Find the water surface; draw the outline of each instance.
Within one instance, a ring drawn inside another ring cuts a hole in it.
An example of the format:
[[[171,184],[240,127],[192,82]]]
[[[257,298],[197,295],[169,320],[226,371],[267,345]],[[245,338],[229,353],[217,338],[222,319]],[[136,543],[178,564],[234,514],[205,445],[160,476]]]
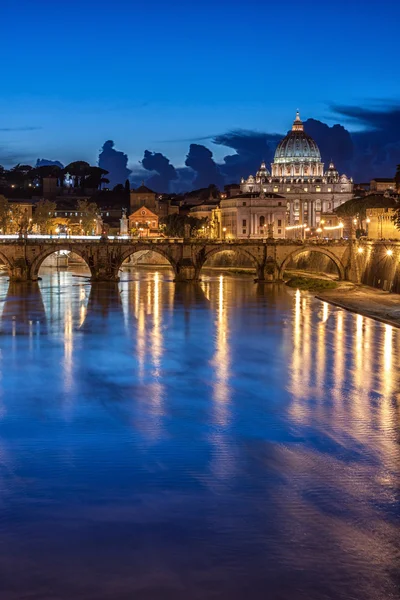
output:
[[[54,600],[231,599],[312,600],[385,600],[398,598],[400,557],[399,526],[400,447],[399,443],[400,331],[279,286],[254,284],[250,277],[207,274],[200,285],[173,284],[170,270],[127,271],[119,285],[93,284],[68,272],[44,271],[40,284],[8,285],[5,277],[0,280],[0,599]]]

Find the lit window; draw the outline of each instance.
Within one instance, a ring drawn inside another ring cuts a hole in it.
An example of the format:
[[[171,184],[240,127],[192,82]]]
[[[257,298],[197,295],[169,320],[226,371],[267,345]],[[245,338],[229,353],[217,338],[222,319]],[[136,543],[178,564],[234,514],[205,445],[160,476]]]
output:
[[[330,192],[332,191],[332,187],[331,189],[329,186],[327,191]]]
[[[279,189],[276,185],[273,189],[274,193],[276,193],[280,190]]]
[[[288,187],[287,187],[286,191],[289,192],[290,192],[290,189],[292,188]]]
[[[308,192],[308,188],[306,186],[304,189],[304,192]]]
[[[319,186],[316,187],[316,192],[321,192],[321,187]]]

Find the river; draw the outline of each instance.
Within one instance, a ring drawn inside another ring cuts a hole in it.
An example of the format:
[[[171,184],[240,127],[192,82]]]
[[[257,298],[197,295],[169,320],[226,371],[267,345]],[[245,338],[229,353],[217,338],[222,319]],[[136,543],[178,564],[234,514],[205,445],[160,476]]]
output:
[[[0,279],[0,600],[128,600],[155,599],[386,600],[399,598],[400,538],[400,330],[342,310],[280,285],[255,285],[251,277],[207,272],[200,285],[174,284],[170,270],[143,269],[124,272],[119,285],[93,284],[69,272],[42,270],[39,284],[8,284],[5,276]]]

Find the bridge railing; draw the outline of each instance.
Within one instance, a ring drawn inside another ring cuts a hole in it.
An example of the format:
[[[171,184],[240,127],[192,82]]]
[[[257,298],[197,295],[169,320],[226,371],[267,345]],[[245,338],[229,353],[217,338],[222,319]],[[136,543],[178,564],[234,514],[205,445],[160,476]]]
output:
[[[182,244],[186,243],[196,245],[212,244],[213,245],[230,246],[253,245],[257,246],[267,244],[272,245],[309,246],[329,246],[346,245],[350,242],[344,239],[336,240],[321,239],[317,240],[273,239],[268,238],[250,239],[229,239],[225,240],[210,238],[181,238],[153,237],[124,236],[76,235],[58,234],[54,235],[50,234],[29,234],[25,235],[17,234],[0,234],[0,244],[11,243],[20,244],[21,242],[30,243],[39,243],[64,244],[83,243],[88,242],[98,244],[96,243],[122,244],[131,243],[144,245],[161,244]]]

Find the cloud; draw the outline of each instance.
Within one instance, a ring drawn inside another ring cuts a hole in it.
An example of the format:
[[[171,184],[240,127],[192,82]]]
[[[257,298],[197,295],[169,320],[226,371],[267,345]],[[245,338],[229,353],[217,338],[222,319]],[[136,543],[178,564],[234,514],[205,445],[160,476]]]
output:
[[[282,138],[283,134],[259,132],[248,130],[234,130],[217,136],[213,139],[213,143],[230,148],[235,150],[235,154],[225,156],[221,170],[229,182],[238,181],[242,176],[246,177],[251,174],[256,172],[262,160],[270,163],[273,158],[276,146]]]
[[[144,156],[141,162],[142,166],[148,171],[152,171],[157,173],[150,178],[146,182],[148,186],[158,192],[166,192],[170,191],[170,183],[178,178],[178,174],[174,166],[170,162],[168,158],[161,153],[157,152],[153,153],[145,149]]]
[[[114,141],[110,140],[105,142],[99,155],[98,163],[100,168],[105,169],[108,173],[107,177],[110,181],[110,185],[114,186],[118,184],[124,184],[132,172],[131,170],[127,168],[128,160],[128,156],[122,152],[114,149]]]
[[[194,189],[207,187],[211,184],[214,184],[218,187],[223,187],[224,183],[224,178],[218,166],[213,159],[213,153],[209,149],[202,145],[196,144],[191,144],[189,150],[185,163],[186,166],[192,168],[196,175],[192,183]]]
[[[374,177],[393,176],[397,165],[400,161],[400,106],[393,103],[381,103],[380,105],[370,108],[362,106],[333,105],[332,110],[341,117],[345,117],[346,121],[356,126],[362,127],[362,129],[351,133],[352,140],[354,145],[354,151],[351,166],[351,173],[356,181],[367,181]]]
[[[31,131],[42,130],[43,128],[44,127],[36,126],[24,126],[20,127],[4,127],[0,128],[0,132],[12,132]]]

